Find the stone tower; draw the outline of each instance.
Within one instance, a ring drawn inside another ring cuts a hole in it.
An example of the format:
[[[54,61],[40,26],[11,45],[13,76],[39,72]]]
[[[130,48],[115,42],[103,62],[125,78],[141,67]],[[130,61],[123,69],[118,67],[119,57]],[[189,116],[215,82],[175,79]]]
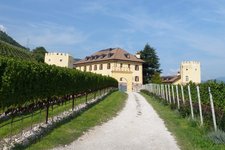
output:
[[[181,84],[185,84],[190,82],[191,81],[195,83],[201,83],[201,73],[200,62],[196,61],[183,61],[181,64],[180,68],[181,80]]]

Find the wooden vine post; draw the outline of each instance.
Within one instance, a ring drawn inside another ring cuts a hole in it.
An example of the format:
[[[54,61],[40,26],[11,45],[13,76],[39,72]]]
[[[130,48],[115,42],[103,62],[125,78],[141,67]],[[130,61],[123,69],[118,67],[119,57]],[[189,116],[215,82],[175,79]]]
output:
[[[185,100],[184,95],[183,85],[181,85],[181,92],[183,104],[185,104]]]
[[[192,100],[190,88],[190,85],[188,85],[188,89],[189,99],[190,104],[191,114],[192,119],[194,119],[194,114],[193,109]]]
[[[202,127],[203,123],[203,118],[202,111],[201,102],[200,93],[199,86],[196,86],[198,99],[199,110],[200,120],[200,124]]]
[[[169,101],[168,96],[168,85],[165,85],[165,92],[167,103]]]
[[[172,85],[171,84],[172,88],[172,98],[174,105],[175,103],[175,99],[174,90],[174,86]]]
[[[176,93],[177,99],[176,97],[177,101],[177,106],[179,110],[180,108],[180,102],[179,98],[178,85],[176,85]]]
[[[213,99],[210,88],[209,86],[208,89],[210,98],[210,102],[212,114],[213,122],[214,126],[214,130],[217,131],[217,128],[216,119],[214,106]]]
[[[49,104],[50,98],[47,99],[46,110],[46,117],[45,121],[46,119],[45,123],[48,124],[48,120],[49,112]]]
[[[171,105],[171,94],[170,89],[170,85],[168,85],[168,91],[169,95],[168,93],[169,97],[169,101]]]

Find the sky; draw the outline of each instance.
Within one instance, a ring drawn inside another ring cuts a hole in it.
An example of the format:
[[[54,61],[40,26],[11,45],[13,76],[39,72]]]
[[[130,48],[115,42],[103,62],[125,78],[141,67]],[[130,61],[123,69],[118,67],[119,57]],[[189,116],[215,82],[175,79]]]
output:
[[[163,70],[162,75],[174,75],[179,69],[181,61],[200,61],[201,65],[201,74],[202,80],[212,79],[225,76],[225,69],[222,67],[225,66],[225,0],[0,0],[0,29],[6,32],[21,44],[32,49],[39,46],[43,46],[50,52],[63,52],[68,53],[76,58],[83,58],[99,50],[110,48],[119,47],[133,54],[143,49],[147,43],[152,47],[154,47],[160,59],[161,69]]]

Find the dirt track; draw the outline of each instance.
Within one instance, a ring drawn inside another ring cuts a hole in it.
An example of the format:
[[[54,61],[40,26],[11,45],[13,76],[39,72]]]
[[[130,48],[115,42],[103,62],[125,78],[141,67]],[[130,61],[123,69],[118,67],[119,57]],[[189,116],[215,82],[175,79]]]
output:
[[[163,121],[159,117],[153,109],[152,106],[147,103],[143,96],[137,93],[129,93],[129,96],[126,105],[119,115],[101,126],[97,126],[81,137],[76,141],[65,147],[59,147],[54,150],[63,150],[61,149],[70,150],[175,150],[179,149],[174,138],[170,133],[165,126]]]

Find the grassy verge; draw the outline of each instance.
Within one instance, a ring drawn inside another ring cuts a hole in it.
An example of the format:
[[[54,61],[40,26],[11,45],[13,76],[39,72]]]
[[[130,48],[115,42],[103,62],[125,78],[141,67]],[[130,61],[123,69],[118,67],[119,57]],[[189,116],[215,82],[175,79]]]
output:
[[[34,150],[38,150],[49,149],[53,148],[57,146],[64,145],[68,144],[75,140],[80,136],[86,131],[92,127],[99,125],[106,121],[110,119],[118,113],[118,111],[122,109],[125,103],[127,96],[125,93],[117,91],[118,92],[114,92],[108,96],[102,101],[93,107],[84,112],[77,117],[62,125],[56,128],[51,132],[47,135],[38,141],[34,144],[30,145],[27,149]]]
[[[225,145],[219,144],[215,144],[209,140],[207,136],[208,132],[205,128],[201,127],[198,126],[198,123],[191,121],[186,118],[182,118],[177,111],[171,111],[170,106],[162,105],[164,104],[157,99],[148,95],[141,93],[146,99],[153,107],[161,118],[163,119],[169,131],[173,133],[175,136],[178,143],[178,144],[182,150],[220,150],[225,149]]]
[[[40,123],[45,121],[46,114],[46,110],[45,109],[43,110],[39,110],[34,112],[33,119],[30,114],[15,117],[14,120],[17,120],[23,118],[21,117],[25,118],[20,121],[16,122],[14,122],[11,127],[11,124],[9,124],[1,128],[0,129],[0,141],[2,137],[3,138],[20,133],[23,129],[31,128],[34,124]],[[72,108],[72,101],[68,101],[62,105],[55,105],[52,110],[52,107],[49,108],[49,119],[50,121],[52,117],[58,115],[63,112]],[[77,98],[75,100],[75,107],[80,104],[85,102],[86,101],[85,96],[81,96],[83,97]],[[94,97],[94,93],[92,93],[88,95],[87,99],[89,100],[93,98]],[[11,119],[0,123],[0,126],[11,122]],[[98,96],[101,94],[98,92],[96,92],[96,96]]]

